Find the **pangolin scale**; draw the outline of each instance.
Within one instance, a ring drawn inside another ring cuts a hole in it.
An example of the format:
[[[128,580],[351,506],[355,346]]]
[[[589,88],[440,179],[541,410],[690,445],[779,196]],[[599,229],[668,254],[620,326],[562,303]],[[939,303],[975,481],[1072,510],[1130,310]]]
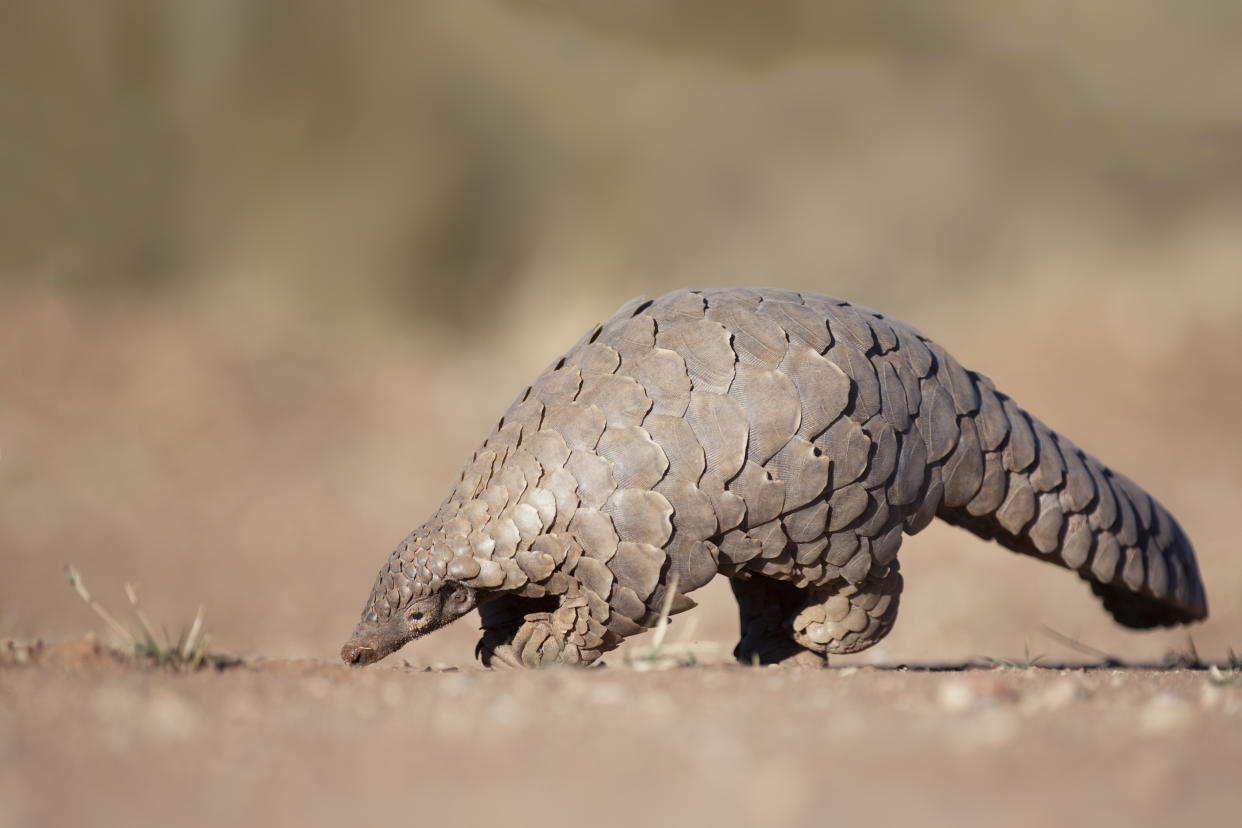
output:
[[[777,289],[679,290],[654,300],[637,297],[588,333],[526,388],[467,462],[436,514],[402,541],[381,570],[356,630],[341,652],[346,663],[367,664],[478,607],[484,627],[477,651],[484,664],[518,666],[554,661],[585,664],[655,623],[666,600],[675,614],[695,605],[687,596],[719,574],[729,577],[739,605],[742,638],[734,653],[740,661],[821,663],[828,653],[853,653],[879,642],[894,625],[902,583],[897,557],[903,534],[915,534],[937,517],[1019,552],[1072,569],[1089,584],[1118,623],[1139,629],[1204,619],[1208,609],[1193,550],[1175,519],[1146,492],[1051,430],[911,326],[837,298]]]

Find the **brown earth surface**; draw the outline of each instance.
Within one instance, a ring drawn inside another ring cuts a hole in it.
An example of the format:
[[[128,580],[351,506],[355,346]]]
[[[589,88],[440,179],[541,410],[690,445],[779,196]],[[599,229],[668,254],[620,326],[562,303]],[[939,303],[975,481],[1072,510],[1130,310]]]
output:
[[[1199,670],[1004,668],[925,669],[854,667],[807,671],[717,665],[644,672],[625,667],[495,674],[473,666],[440,670],[392,666],[355,670],[314,660],[253,660],[229,669],[182,676],[125,665],[81,640],[20,656],[26,665],[0,667],[0,760],[4,765],[1,825],[355,825],[396,821],[419,824],[613,825],[654,824],[822,825],[844,821],[909,825],[1218,824],[1238,807],[1237,773],[1242,763],[1242,675]]]

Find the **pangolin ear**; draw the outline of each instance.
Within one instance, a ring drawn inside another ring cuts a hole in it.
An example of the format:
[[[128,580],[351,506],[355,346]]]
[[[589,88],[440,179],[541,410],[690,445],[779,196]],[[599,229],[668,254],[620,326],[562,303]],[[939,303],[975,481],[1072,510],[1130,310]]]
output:
[[[466,611],[474,607],[477,601],[476,590],[457,581],[446,581],[445,587],[448,603],[456,608],[464,607]]]

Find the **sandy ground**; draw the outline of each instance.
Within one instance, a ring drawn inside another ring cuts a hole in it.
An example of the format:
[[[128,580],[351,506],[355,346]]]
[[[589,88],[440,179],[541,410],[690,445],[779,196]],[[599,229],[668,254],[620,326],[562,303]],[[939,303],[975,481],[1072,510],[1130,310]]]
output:
[[[1238,807],[1237,770],[1242,762],[1242,676],[1184,670],[967,668],[941,671],[850,667],[813,671],[710,666],[641,673],[624,667],[509,674],[469,667],[440,671],[385,666],[357,671],[317,661],[258,661],[219,672],[173,675],[122,665],[80,642],[21,656],[27,665],[0,667],[0,759],[4,766],[1,825],[375,824],[390,820],[420,824],[623,825],[644,824],[820,825],[844,820],[909,824],[1218,824]]]
[[[1006,331],[1014,317],[967,308],[929,309],[919,323],[1048,422],[1148,486],[1180,518],[1197,547],[1214,615],[1193,629],[1141,635],[1116,628],[1071,575],[939,526],[908,542],[902,554],[907,587],[897,628],[880,646],[811,674],[728,665],[735,627],[724,581],[700,591],[700,608],[674,619],[668,641],[696,658],[697,666],[645,672],[633,668],[649,636],[608,657],[602,669],[514,675],[481,671],[471,658],[476,625],[468,618],[373,667],[352,672],[334,660],[390,547],[439,501],[445,481],[526,376],[548,361],[541,342],[502,361],[338,329],[312,331],[271,319],[241,330],[209,309],[80,301],[45,289],[7,291],[0,306],[0,368],[9,380],[2,417],[0,638],[26,643],[0,645],[0,827],[75,824],[351,824],[381,821],[515,819],[520,824],[818,824],[845,817],[938,824],[1044,824],[1069,818],[1138,825],[1219,818],[1242,803],[1235,780],[1242,760],[1242,683],[1229,671],[1019,667],[1100,661],[1056,634],[1136,664],[1161,665],[1171,653],[1223,665],[1242,643],[1242,567],[1232,543],[1242,457],[1229,429],[1241,413],[1237,327],[1209,303],[1180,305],[1181,329],[1165,324],[1159,348],[1124,324],[1098,325],[1101,303],[1130,320],[1169,314],[1163,296],[1116,287],[1093,293],[1019,296],[1026,335],[1054,344],[1035,353]],[[128,621],[122,583],[138,582],[146,614],[176,636],[204,603],[213,651],[237,654],[239,665],[185,676],[118,662],[82,635],[105,628],[62,581],[63,564],[74,563],[100,602]]]

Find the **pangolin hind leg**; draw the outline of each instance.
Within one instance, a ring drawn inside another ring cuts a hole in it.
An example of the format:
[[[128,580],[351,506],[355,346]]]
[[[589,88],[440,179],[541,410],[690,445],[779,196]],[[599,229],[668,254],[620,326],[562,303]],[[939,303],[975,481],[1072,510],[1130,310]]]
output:
[[[748,577],[731,579],[730,584],[738,604],[741,638],[733,652],[735,659],[744,664],[769,664],[786,663],[808,667],[824,666],[825,658],[823,654],[794,641],[792,621],[806,600],[807,591],[791,584],[748,572]]]
[[[849,654],[869,648],[886,636],[895,622],[903,581],[897,562],[896,558],[884,567],[875,566],[860,583],[838,581],[823,587],[813,587],[806,591],[805,601],[791,621],[793,639],[807,649],[826,654]]]
[[[790,663],[800,666],[821,666],[827,655],[854,653],[872,646],[889,633],[896,618],[902,581],[898,565],[896,559],[886,567],[878,567],[858,584],[841,581],[819,587],[799,588],[790,583],[755,575],[745,580],[735,579],[731,583],[739,608],[741,638],[733,655],[743,663]]]

